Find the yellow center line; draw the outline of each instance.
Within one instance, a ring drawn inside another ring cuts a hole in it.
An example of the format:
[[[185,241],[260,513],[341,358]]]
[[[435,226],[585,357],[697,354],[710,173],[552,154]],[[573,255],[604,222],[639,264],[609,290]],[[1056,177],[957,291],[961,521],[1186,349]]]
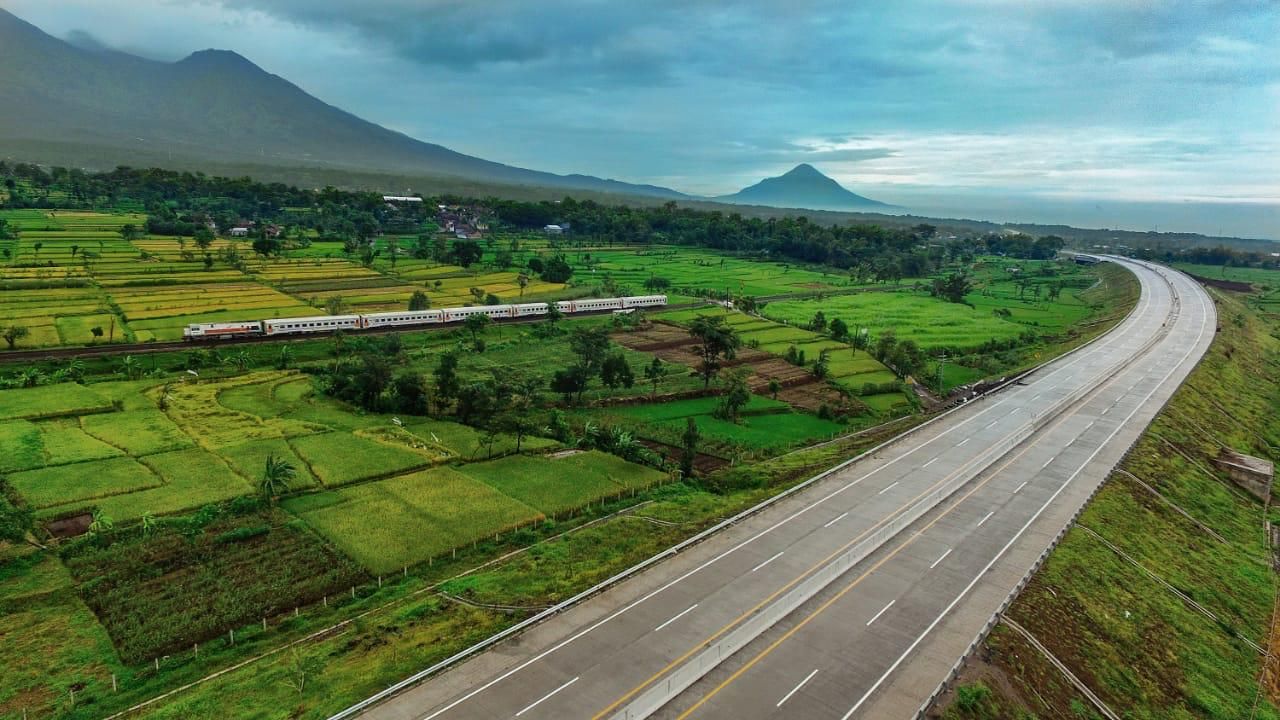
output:
[[[684,720],[704,704],[804,627],[812,620],[853,589],[869,576],[911,544],[958,507],[966,500],[993,480],[1002,472],[1037,445],[1047,434],[1069,418],[1079,414],[1078,410],[1060,417],[1024,449],[1003,463],[986,478],[967,492],[944,511],[870,567],[783,635],[768,646],[725,680],[678,716],[676,720]],[[1099,387],[1090,397],[1095,396],[1118,379],[1118,374]]]
[[[592,720],[599,720],[653,683],[666,673],[686,660],[707,645],[723,635],[744,620],[813,573],[834,558],[869,535],[888,523],[901,512],[938,487],[949,481],[983,456],[979,455],[966,463],[891,512],[882,520],[858,535],[816,563],[799,575],[775,591],[673,660],[641,683],[592,716]],[[1017,431],[1003,436],[996,444],[1017,433]]]

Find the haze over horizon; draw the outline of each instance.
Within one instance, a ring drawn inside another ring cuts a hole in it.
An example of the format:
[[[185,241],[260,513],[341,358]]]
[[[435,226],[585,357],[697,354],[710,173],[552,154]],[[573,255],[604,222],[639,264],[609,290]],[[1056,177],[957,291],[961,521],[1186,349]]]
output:
[[[809,0],[799,9],[762,0],[725,7],[709,2],[658,2],[639,5],[566,0],[539,3],[372,0],[356,5],[318,0],[144,0],[137,2],[3,0],[0,5],[59,37],[169,61],[207,47],[233,50],[328,102],[411,136],[492,160],[559,173],[585,173],[706,195],[726,195],[807,162],[855,192],[920,213],[990,219],[1280,238],[1280,56],[1267,46],[1280,32],[1280,6],[1267,2],[1045,2],[1032,7],[1003,0],[943,0],[892,7]]]

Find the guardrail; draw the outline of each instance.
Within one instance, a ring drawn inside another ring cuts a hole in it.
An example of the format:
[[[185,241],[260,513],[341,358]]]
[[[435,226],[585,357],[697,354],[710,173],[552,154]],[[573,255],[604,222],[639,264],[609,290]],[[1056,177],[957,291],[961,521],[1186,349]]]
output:
[[[990,389],[974,400],[955,406],[912,428],[754,505],[681,542],[622,571],[538,614],[524,620],[420,671],[331,716],[326,720],[347,720],[432,676],[525,630],[567,610],[666,559],[798,493],[836,473],[879,452],[916,435],[921,431],[966,408],[970,407],[1048,366],[1078,354],[1109,337],[1138,311],[1136,304],[1116,327],[1061,355],[1015,376]]]
[[[1015,586],[1006,596],[962,654],[947,672],[943,679],[913,715],[914,720],[925,720],[929,711],[940,696],[947,692],[961,670],[1001,620],[1012,604],[1077,522],[1090,503],[1107,483],[1104,477],[1090,492],[1079,505],[1068,521],[1037,558]],[[1136,445],[1146,434],[1144,429],[1128,446],[1114,467],[1120,467],[1126,461]],[[1172,392],[1152,417],[1157,418],[1174,396]],[[1188,375],[1196,369],[1203,360],[1205,353],[1188,372]],[[1175,302],[1173,310],[1175,314],[1180,313],[1180,302]],[[1164,274],[1157,271],[1171,288],[1172,284]]]
[[[1012,433],[963,465],[951,478],[907,509],[886,521],[871,534],[768,606],[759,610],[727,635],[708,646],[689,661],[641,694],[612,716],[612,720],[642,720],[658,710],[737,651],[804,604],[853,567],[921,518],[1064,412],[1097,390],[1099,384],[1108,381],[1145,354],[1168,333],[1167,323],[1134,353],[1108,366],[1099,381],[1081,386],[1038,413]]]

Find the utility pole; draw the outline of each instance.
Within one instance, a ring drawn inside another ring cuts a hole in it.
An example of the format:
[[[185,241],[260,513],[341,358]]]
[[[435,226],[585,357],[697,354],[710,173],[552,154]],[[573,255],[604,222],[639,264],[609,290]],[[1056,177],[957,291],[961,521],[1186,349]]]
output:
[[[937,367],[937,378],[939,391],[939,395],[945,398],[944,375],[944,366],[947,359],[945,353],[938,358]]]

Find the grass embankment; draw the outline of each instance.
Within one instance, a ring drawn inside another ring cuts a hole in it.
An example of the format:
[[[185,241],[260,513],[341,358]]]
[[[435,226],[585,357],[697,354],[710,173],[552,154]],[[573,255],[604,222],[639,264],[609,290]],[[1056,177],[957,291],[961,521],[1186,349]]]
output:
[[[1238,298],[1218,296],[1220,332],[1207,355],[1092,502],[1025,591],[1014,602],[1007,615],[1030,632],[1121,717],[1163,720],[1174,718],[1278,718],[1276,684],[1259,689],[1263,657],[1242,638],[1267,648],[1275,594],[1271,552],[1263,529],[1264,505],[1235,488],[1211,463],[1223,446],[1271,459],[1280,440],[1280,343],[1271,327]],[[1094,718],[1092,706],[1020,635],[1003,623],[997,627],[963,675],[957,697],[932,716],[947,718]],[[1113,550],[1109,543],[1216,615],[1216,621],[1204,616]],[[1221,541],[1170,506],[1170,502],[1221,537]],[[1129,472],[1161,494],[1162,500],[1129,476]]]

